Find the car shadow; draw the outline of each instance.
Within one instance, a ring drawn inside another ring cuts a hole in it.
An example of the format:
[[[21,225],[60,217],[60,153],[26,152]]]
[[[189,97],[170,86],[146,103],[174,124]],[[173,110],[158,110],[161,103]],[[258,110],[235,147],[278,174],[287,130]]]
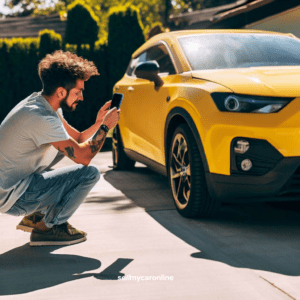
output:
[[[152,171],[147,168],[136,168],[132,171],[108,171],[104,176],[106,181],[119,190],[137,206],[143,207],[149,215],[170,232],[197,250],[190,254],[192,258],[218,261],[239,268],[247,268],[255,270],[262,270],[292,276],[300,276],[300,235],[299,231],[300,219],[300,202],[262,203],[252,202],[241,204],[222,204],[220,211],[214,214],[212,218],[206,219],[189,219],[181,217],[174,207],[173,200],[170,192],[167,178]]]
[[[22,294],[55,286],[67,282],[84,278],[91,277],[101,280],[118,280],[120,276],[125,276],[120,271],[134,259],[121,258],[117,259],[114,263],[104,270],[99,273],[82,273],[100,268],[101,264],[100,260],[76,255],[59,254],[51,253],[63,247],[61,246],[39,247],[30,247],[28,242],[27,244],[11,250],[0,255],[0,296]]]
[[[112,170],[108,171],[103,175],[104,179],[125,195],[111,198],[112,202],[124,199],[130,199],[132,203],[125,202],[119,206],[115,207],[116,210],[122,210],[130,209],[134,207],[140,207],[145,209],[146,211],[151,210],[171,209],[171,210],[175,209],[171,195],[170,189],[168,185],[168,181],[166,177],[155,172],[146,167],[143,166],[137,167],[130,171],[114,171]],[[85,202],[94,202],[104,203],[109,199],[100,196],[100,197],[88,197]],[[155,197],[151,196],[154,192]],[[148,200],[150,196],[151,201]]]

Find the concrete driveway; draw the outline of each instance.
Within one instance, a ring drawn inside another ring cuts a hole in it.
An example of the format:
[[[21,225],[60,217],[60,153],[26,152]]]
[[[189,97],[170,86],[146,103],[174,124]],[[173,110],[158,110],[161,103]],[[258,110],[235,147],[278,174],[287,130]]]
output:
[[[179,299],[223,299],[234,300],[300,299],[300,203],[226,205],[210,220],[193,220],[182,218],[177,212],[174,207],[166,178],[153,172],[141,164],[137,164],[133,172],[120,172],[112,171],[111,152],[102,152],[94,158],[93,163],[100,169],[102,176],[100,181],[91,192],[85,202],[70,220],[73,226],[88,232],[88,241],[76,245],[61,247],[29,247],[29,234],[15,229],[21,218],[4,215],[0,216],[1,239],[0,248],[0,295],[10,299]],[[72,164],[68,159],[64,159],[57,167]]]

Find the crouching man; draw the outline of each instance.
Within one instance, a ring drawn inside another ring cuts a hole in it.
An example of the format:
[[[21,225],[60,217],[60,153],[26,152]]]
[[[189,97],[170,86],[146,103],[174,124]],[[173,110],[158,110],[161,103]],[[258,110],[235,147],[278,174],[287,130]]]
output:
[[[84,84],[91,76],[99,74],[93,62],[84,59],[72,53],[59,50],[46,56],[39,64],[38,72],[43,85],[42,91],[31,95],[14,107],[1,124],[0,133],[0,212],[16,216],[25,216],[17,228],[31,232],[30,246],[57,245],[68,245],[78,243],[86,240],[86,233],[72,227],[67,221],[77,209],[100,178],[100,174],[97,168],[89,165],[91,160],[99,151],[103,145],[108,131],[118,123],[120,111],[115,108],[110,110],[110,100],[98,112],[96,123],[84,132],[79,132],[68,124],[63,117],[61,109],[68,111],[74,111],[79,101],[83,101]],[[65,155],[76,163],[76,165],[50,171],[45,170],[56,161],[57,157]]]

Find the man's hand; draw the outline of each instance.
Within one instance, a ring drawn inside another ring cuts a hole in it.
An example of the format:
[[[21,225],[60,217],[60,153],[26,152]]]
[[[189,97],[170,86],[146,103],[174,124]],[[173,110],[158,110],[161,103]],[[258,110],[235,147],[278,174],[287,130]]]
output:
[[[106,125],[109,129],[113,129],[111,128],[115,127],[119,120],[120,108],[118,111],[116,107],[115,107],[111,109],[106,113],[106,114],[103,119],[103,120],[102,124]]]
[[[102,147],[104,143],[107,133],[106,131],[100,128],[101,125],[99,124],[99,128],[92,138],[82,143],[77,143],[72,137],[68,140],[56,142],[51,143],[55,148],[71,159],[75,162],[80,164],[87,165],[89,164],[91,160]],[[106,125],[110,129],[114,127],[118,123],[120,110],[115,107],[107,111],[104,117],[102,124]]]
[[[110,100],[108,101],[102,106],[97,115],[96,122],[97,123],[102,123],[105,116],[109,110],[110,106],[112,101]]]

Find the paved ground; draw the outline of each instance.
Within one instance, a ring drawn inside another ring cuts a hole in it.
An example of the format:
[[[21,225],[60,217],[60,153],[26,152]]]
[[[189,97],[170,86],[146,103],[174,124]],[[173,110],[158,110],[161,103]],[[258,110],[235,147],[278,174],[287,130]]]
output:
[[[215,300],[216,299],[236,300],[300,299],[300,207],[299,203],[230,205],[223,206],[218,214],[211,220],[191,220],[180,217],[173,205],[166,178],[151,171],[140,164],[131,172],[116,172],[111,169],[111,151],[97,154],[93,162],[102,172],[102,179],[91,192],[85,202],[71,219],[72,225],[88,232],[88,240],[80,244],[64,247],[29,247],[29,234],[14,229],[21,218],[4,215],[0,216],[1,239],[0,246],[0,297],[12,299],[183,299]],[[118,280],[119,276],[131,277],[132,280]],[[70,163],[67,159],[63,159],[59,167]]]

